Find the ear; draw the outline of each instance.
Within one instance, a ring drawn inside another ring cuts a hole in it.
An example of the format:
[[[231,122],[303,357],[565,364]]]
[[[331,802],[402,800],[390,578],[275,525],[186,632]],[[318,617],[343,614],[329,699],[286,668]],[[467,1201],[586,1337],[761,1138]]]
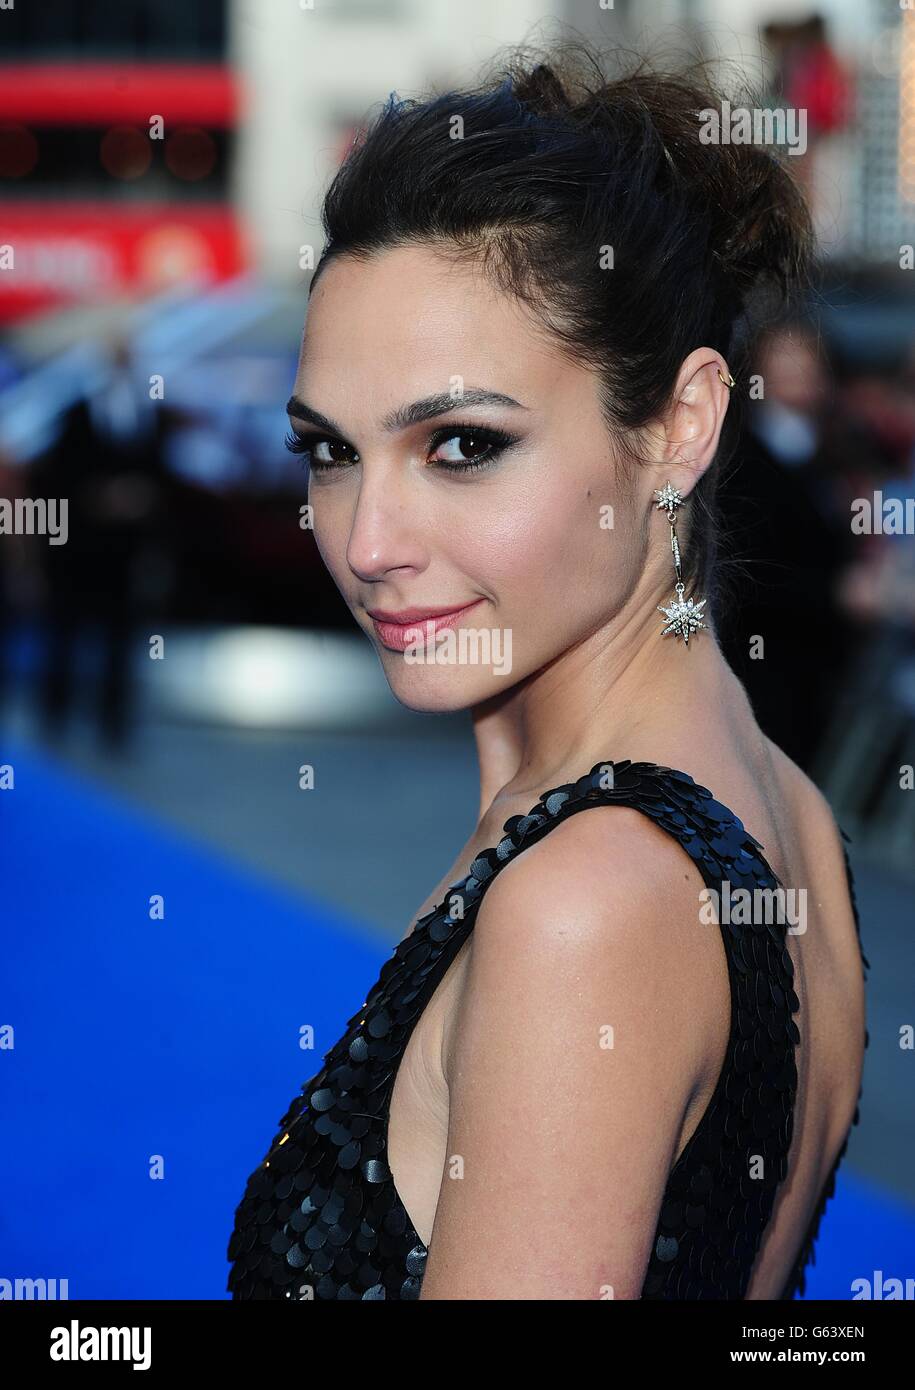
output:
[[[681,365],[669,410],[662,423],[661,454],[657,464],[661,470],[667,469],[675,485],[685,497],[689,494],[714,459],[731,392],[727,384],[729,369],[723,357],[712,349],[703,347],[692,351]]]

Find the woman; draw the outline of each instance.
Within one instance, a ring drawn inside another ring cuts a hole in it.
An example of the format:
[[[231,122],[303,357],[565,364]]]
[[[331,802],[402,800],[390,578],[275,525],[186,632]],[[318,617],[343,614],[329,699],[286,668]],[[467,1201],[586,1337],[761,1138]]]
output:
[[[337,174],[323,206],[328,243],[316,273],[290,415],[290,447],[306,456],[317,546],[400,701],[419,712],[472,710],[480,769],[480,821],[319,1072],[303,1086],[237,1209],[229,1287],[236,1298],[399,1299],[779,1298],[794,1294],[857,1107],[865,1042],[863,975],[847,862],[838,827],[817,788],[758,729],[745,694],[716,645],[712,562],[715,476],[734,447],[738,325],[754,292],[768,281],[789,289],[801,279],[811,239],[806,209],[782,165],[763,149],[700,139],[700,115],[718,99],[692,83],[639,70],[606,82],[598,58],[580,43],[546,66],[514,57],[503,79],[425,102],[389,103]]]

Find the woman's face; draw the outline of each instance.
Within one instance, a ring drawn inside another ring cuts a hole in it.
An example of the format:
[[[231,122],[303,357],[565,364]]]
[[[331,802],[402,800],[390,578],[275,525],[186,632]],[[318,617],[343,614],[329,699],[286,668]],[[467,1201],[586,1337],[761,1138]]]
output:
[[[477,268],[457,268],[424,246],[391,249],[364,263],[343,255],[327,264],[313,290],[293,396],[311,412],[289,406],[292,429],[308,444],[309,490],[315,537],[321,556],[356,620],[376,647],[394,695],[409,708],[425,711],[459,710],[501,694],[609,623],[629,594],[644,563],[653,478],[619,484],[593,372],[568,360],[513,297],[497,292]],[[465,609],[447,624],[377,622],[370,616]],[[482,392],[500,399],[480,402]]]

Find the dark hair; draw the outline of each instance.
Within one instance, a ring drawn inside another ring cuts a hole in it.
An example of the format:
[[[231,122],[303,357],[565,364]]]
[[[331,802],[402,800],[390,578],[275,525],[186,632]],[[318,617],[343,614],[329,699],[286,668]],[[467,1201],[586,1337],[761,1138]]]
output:
[[[359,135],[326,194],[321,216],[327,240],[311,286],[330,259],[343,253],[359,258],[404,243],[427,243],[456,260],[480,261],[496,285],[525,301],[562,347],[600,374],[604,416],[627,464],[638,460],[638,431],[668,406],[681,362],[694,348],[707,345],[723,354],[737,380],[714,462],[692,492],[681,527],[686,581],[702,587],[714,612],[718,520],[714,502],[718,473],[733,453],[740,432],[741,348],[772,290],[778,305],[806,282],[813,245],[810,217],[803,197],[784,164],[768,150],[751,144],[702,142],[702,112],[721,107],[721,96],[708,80],[654,70],[643,56],[618,75],[607,77],[604,56],[582,39],[552,47],[541,62],[522,45],[476,88],[410,101],[392,97]],[[601,268],[611,246],[614,272]]]

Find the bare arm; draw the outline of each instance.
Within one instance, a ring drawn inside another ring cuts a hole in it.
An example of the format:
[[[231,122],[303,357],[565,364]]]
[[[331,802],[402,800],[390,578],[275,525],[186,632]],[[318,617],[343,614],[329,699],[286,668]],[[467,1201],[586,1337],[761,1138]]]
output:
[[[635,810],[605,806],[576,814],[506,867],[487,890],[474,928],[470,963],[444,1061],[449,1085],[449,1141],[421,1296],[426,1299],[638,1299],[666,1183],[691,1096],[706,1070],[727,977],[718,926],[699,926],[700,875],[679,845]],[[718,996],[702,975],[717,964]]]

